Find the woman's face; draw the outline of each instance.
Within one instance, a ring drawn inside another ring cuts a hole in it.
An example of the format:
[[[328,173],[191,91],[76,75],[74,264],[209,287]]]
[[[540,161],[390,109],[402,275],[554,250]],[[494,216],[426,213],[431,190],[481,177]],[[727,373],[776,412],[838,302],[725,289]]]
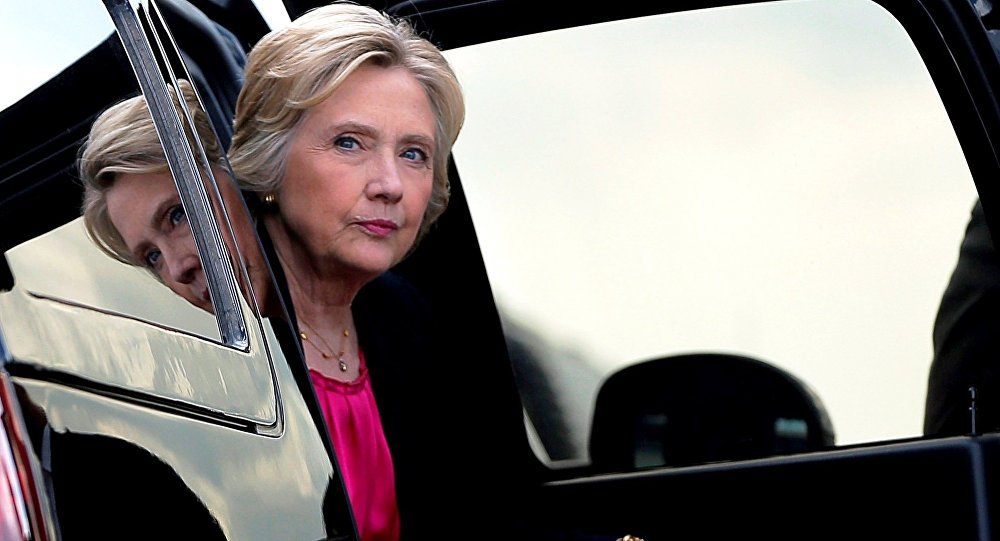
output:
[[[136,263],[149,268],[174,292],[198,307],[211,312],[212,306],[205,276],[194,239],[172,177],[169,172],[157,173],[126,173],[118,175],[112,185],[105,194],[110,218],[124,241]]]
[[[128,247],[134,262],[155,272],[170,289],[197,307],[213,313],[213,308],[205,275],[193,236],[172,177],[167,171],[163,173],[119,174],[105,194],[109,215],[113,224]],[[248,217],[239,212],[243,207],[238,190],[223,170],[213,166],[213,171],[225,204],[230,213],[231,223],[252,285],[259,301],[266,305],[269,298],[269,275]],[[238,269],[234,249],[228,235],[224,236],[234,267]]]
[[[320,273],[369,279],[387,270],[402,259],[414,243],[432,191],[436,125],[432,107],[421,85],[404,69],[364,65],[348,77],[336,91],[308,112],[292,138],[284,177],[277,194],[280,218],[293,254]]]

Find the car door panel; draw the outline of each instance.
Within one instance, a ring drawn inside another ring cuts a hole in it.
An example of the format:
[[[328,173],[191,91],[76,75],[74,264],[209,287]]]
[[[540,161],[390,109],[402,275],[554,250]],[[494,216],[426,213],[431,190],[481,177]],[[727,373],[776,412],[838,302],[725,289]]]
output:
[[[91,389],[84,390],[46,378],[18,377],[13,380],[26,411],[42,463],[51,470],[54,507],[64,534],[93,535],[99,532],[103,538],[172,538],[170,526],[201,539],[201,529],[215,539],[341,539],[351,532],[328,531],[323,507],[338,504],[339,482],[303,398],[295,393],[285,394],[283,428],[279,434],[264,435],[180,408],[167,409]],[[278,372],[285,385],[295,388],[288,369]]]
[[[577,539],[602,538],[629,533],[647,539],[720,539],[749,535],[778,539],[876,539],[891,538],[992,539],[996,515],[991,491],[984,481],[995,466],[995,438],[982,441],[959,439],[895,444],[878,447],[818,453],[789,459],[768,459],[741,464],[724,464],[638,474],[625,474],[554,483],[546,488],[546,501],[558,502],[550,516],[558,518],[559,530],[576,531]]]

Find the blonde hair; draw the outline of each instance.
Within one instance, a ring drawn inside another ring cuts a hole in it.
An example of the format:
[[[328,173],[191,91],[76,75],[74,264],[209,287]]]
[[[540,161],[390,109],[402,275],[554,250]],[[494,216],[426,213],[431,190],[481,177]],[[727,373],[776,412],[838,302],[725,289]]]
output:
[[[407,70],[424,88],[436,118],[436,145],[433,164],[434,177],[431,197],[418,234],[418,241],[446,208],[450,195],[447,160],[464,121],[465,109],[461,86],[449,64],[436,46],[418,35],[410,25],[371,8],[348,3],[336,3],[309,11],[285,27],[271,32],[259,41],[249,54],[244,85],[237,101],[233,140],[229,156],[232,168],[242,188],[258,195],[275,191],[283,180],[290,144],[295,130],[310,108],[320,103],[332,94],[346,78],[362,65],[372,64],[387,68],[401,67]]]
[[[106,195],[120,174],[138,174],[169,172],[165,154],[143,96],[139,95],[121,102],[105,110],[93,123],[88,137],[81,148],[78,160],[78,170],[84,186],[82,213],[87,234],[100,249],[113,258],[126,264],[146,266],[135,261],[120,233],[112,222],[108,211]],[[207,114],[201,109],[195,90],[188,81],[181,79],[178,84],[184,99],[193,116],[196,130],[211,164],[225,165],[225,158]],[[172,86],[167,86],[176,111],[183,117],[176,91]],[[194,145],[189,132],[189,141]]]

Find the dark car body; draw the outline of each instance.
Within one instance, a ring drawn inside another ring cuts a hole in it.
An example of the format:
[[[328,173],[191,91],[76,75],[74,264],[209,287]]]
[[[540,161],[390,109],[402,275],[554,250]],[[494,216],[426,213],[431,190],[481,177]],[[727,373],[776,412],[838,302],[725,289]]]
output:
[[[469,114],[450,163],[452,197],[447,211],[415,251],[395,269],[427,297],[449,338],[448,353],[436,363],[438,399],[412,404],[426,410],[426,455],[443,483],[426,487],[424,524],[436,539],[496,538],[513,523],[524,538],[610,541],[628,534],[646,539],[994,539],[1000,524],[1000,437],[970,427],[964,436],[923,435],[921,420],[933,316],[975,198],[995,225],[1000,207],[1000,63],[991,43],[992,8],[962,0],[694,2],[553,5],[509,0],[372,3],[406,19],[446,52],[466,90]],[[199,172],[200,151],[183,136],[184,119],[163,111],[155,117],[211,283],[215,317],[187,306],[143,271],[109,261],[82,233],[76,156],[93,120],[105,108],[138,92],[161,105],[173,78],[192,79],[226,148],[246,53],[271,27],[255,3],[236,0],[94,1],[57,13],[29,7],[20,24],[29,31],[5,53],[16,59],[63,41],[71,28],[96,26],[93,44],[73,48],[59,67],[2,104],[0,162],[0,401],[5,440],[0,443],[0,539],[183,539],[282,540],[357,539],[352,512],[291,319],[286,312],[265,313],[260,296],[240,287],[248,281],[238,253],[271,254],[267,239],[241,246],[233,231],[249,221],[248,207],[221,202],[218,185],[230,180]],[[284,0],[291,19],[322,2]],[[893,326],[893,320],[922,310],[914,331]],[[455,516],[459,499],[491,522]],[[850,169],[870,156],[894,171]],[[957,160],[958,187],[935,166]],[[28,68],[12,61],[3,69],[11,82]],[[690,170],[670,169],[686,155],[701,155]],[[273,288],[284,291],[280,266],[271,259]],[[860,66],[887,77],[867,87]],[[730,105],[718,97],[759,86]],[[910,277],[925,303],[911,306]],[[679,129],[658,140],[649,135],[664,127]],[[439,494],[447,486],[463,486],[462,494]],[[856,107],[856,95],[881,99]],[[866,191],[883,180],[887,191]],[[837,250],[867,248],[847,257]]]

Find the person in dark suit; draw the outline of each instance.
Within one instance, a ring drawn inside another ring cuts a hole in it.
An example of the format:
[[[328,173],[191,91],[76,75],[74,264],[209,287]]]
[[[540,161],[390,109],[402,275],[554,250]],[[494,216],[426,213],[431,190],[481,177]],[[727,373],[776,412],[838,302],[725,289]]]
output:
[[[1000,334],[996,331],[1000,323],[1000,279],[1000,265],[981,202],[977,201],[973,209],[959,253],[958,261],[942,298],[935,322],[933,336],[934,356],[929,374],[924,423],[924,434],[930,436],[966,435],[1000,430]]]
[[[460,528],[475,511],[459,477],[468,473],[450,476],[448,460],[455,448],[451,443],[462,428],[444,422],[450,409],[462,408],[438,382],[445,376],[435,371],[446,352],[430,306],[412,284],[391,272],[412,250],[445,209],[449,199],[448,157],[464,121],[464,100],[458,79],[439,50],[405,23],[368,7],[339,3],[309,11],[289,25],[268,34],[249,52],[243,87],[237,102],[230,162],[243,191],[256,201],[256,213],[277,259],[306,363],[336,454],[361,540],[444,539],[476,534]],[[495,532],[498,524],[480,523]]]

